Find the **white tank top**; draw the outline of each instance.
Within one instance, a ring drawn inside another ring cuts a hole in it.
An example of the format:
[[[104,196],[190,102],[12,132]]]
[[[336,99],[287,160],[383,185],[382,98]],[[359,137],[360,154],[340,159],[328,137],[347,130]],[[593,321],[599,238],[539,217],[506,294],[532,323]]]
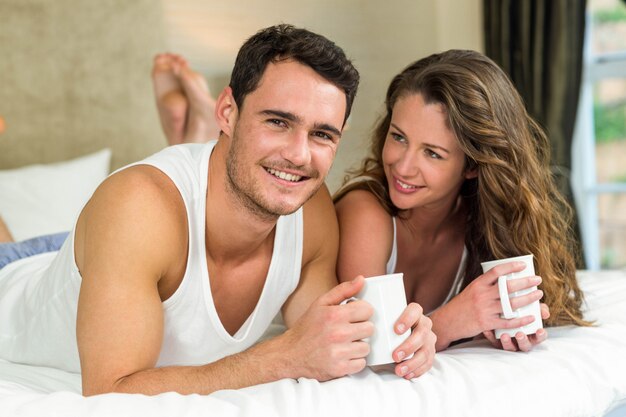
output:
[[[157,367],[172,365],[200,365],[213,362],[225,356],[245,350],[261,337],[288,297],[297,286],[300,276],[303,239],[303,219],[302,208],[288,216],[281,216],[277,223],[272,257],[262,293],[254,310],[233,337],[224,328],[216,312],[210,288],[205,251],[205,212],[209,157],[216,141],[205,144],[186,144],[169,147],[156,154],[130,166],[144,164],[154,166],[170,177],[180,192],[186,208],[189,227],[189,248],[186,271],[179,287],[171,297],[163,302],[164,320],[164,336]],[[81,277],[74,259],[74,237],[72,232],[58,254],[50,253],[28,258],[9,264],[0,271],[0,358],[15,362],[54,367],[80,373],[80,368],[75,332],[77,303]]]
[[[467,260],[468,252],[467,247],[464,247],[462,256],[454,281],[444,301],[441,305],[448,303],[453,297],[460,293]],[[397,265],[397,234],[396,217],[392,217],[393,225],[393,231],[392,248],[390,256],[386,266],[386,273],[389,274],[394,273]],[[427,312],[429,315],[433,311]]]

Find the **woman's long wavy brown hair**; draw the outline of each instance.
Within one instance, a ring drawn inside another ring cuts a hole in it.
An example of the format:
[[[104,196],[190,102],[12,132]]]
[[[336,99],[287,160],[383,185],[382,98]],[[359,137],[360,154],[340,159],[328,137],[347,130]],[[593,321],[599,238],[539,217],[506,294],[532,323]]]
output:
[[[392,216],[403,215],[390,199],[382,162],[382,151],[388,132],[394,105],[400,97],[420,93],[426,103],[441,103],[446,111],[448,124],[465,154],[467,170],[478,167],[478,177],[465,181],[460,193],[468,211],[465,242],[469,253],[464,286],[481,274],[480,262],[533,253],[537,272],[542,278],[543,301],[549,306],[551,314],[547,325],[589,325],[582,317],[583,294],[576,281],[576,257],[581,256],[571,229],[572,210],[556,188],[549,166],[549,142],[541,127],[530,117],[519,94],[505,73],[488,57],[473,51],[452,50],[421,59],[410,65],[392,80],[386,95],[386,113],[378,122],[373,133],[370,155],[363,162],[360,168],[349,172],[343,187],[334,198],[336,202],[353,189],[364,189],[372,192]],[[364,181],[348,181],[360,176]]]

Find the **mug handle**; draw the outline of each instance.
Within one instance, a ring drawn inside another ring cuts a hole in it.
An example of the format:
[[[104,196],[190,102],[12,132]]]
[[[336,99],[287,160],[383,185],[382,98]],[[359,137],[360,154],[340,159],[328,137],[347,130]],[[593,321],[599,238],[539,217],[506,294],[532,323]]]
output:
[[[511,276],[510,274],[498,277],[498,286],[500,298],[500,302],[503,310],[503,315],[505,319],[510,319],[519,317],[517,311],[513,311],[511,306],[507,286],[507,278]]]

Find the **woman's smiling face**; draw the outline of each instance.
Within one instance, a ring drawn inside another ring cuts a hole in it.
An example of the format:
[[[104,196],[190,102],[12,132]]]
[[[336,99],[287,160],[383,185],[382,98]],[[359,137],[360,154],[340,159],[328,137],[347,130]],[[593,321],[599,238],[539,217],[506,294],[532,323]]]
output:
[[[475,172],[465,172],[466,158],[454,134],[447,124],[447,117],[444,106],[438,103],[426,103],[421,94],[416,93],[398,98],[393,108],[391,121],[382,155],[385,174],[388,182],[390,197],[395,206],[401,209],[444,206],[455,200],[465,179],[475,177]]]

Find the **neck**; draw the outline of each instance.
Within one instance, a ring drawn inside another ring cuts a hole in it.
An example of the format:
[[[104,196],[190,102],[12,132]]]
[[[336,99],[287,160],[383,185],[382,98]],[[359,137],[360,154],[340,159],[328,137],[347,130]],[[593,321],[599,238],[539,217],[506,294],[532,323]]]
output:
[[[226,159],[228,152],[228,146],[226,138],[219,140],[214,149],[210,158],[206,202],[206,246],[208,254],[213,260],[234,261],[246,258],[270,239],[279,217],[262,216],[249,208],[228,186],[226,168]]]
[[[427,241],[433,241],[445,230],[451,227],[456,227],[456,220],[462,212],[462,200],[458,196],[451,200],[438,205],[409,209],[404,215],[400,215],[399,218],[414,237]]]

